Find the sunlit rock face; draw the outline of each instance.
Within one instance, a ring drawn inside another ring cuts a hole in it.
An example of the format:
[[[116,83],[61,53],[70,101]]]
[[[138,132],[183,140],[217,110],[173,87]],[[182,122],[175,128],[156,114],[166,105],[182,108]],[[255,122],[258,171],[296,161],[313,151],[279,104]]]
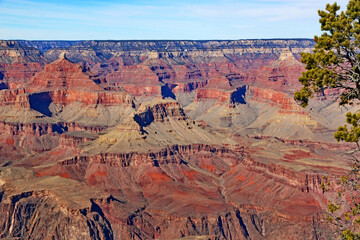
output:
[[[176,239],[309,239],[327,238],[329,225],[321,219],[328,200],[333,197],[333,193],[323,193],[321,185],[322,175],[336,176],[345,173],[347,166],[341,155],[350,150],[352,146],[334,143],[332,135],[337,126],[344,123],[343,112],[337,107],[335,91],[314,98],[308,109],[303,109],[293,100],[293,92],[300,86],[297,80],[305,67],[299,60],[299,52],[310,52],[315,44],[309,40],[240,40],[236,41],[36,41],[0,41],[0,238],[39,239]]]

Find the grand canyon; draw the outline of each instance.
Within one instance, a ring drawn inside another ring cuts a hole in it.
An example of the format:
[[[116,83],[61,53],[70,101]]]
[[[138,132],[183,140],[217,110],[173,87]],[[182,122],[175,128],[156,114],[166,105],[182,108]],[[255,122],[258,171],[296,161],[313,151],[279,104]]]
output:
[[[307,108],[303,108],[294,100],[293,93],[302,87],[298,80],[305,68],[301,61],[300,52],[312,52],[315,42],[307,39],[196,41],[0,41],[0,239],[212,239],[329,239],[332,233],[331,226],[324,218],[328,200],[333,198],[335,193],[322,191],[321,184],[325,175],[331,180],[347,172],[349,167],[344,154],[352,149],[352,144],[337,143],[333,136],[338,126],[345,123],[345,113],[359,107],[340,108],[337,101],[338,91],[328,91],[313,98]]]

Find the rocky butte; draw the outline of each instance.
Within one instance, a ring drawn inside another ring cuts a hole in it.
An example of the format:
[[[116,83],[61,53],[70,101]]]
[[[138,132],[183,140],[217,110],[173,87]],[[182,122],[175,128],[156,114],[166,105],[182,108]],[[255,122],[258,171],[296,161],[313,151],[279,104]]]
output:
[[[332,134],[345,121],[343,111],[336,102],[336,93],[326,94],[312,100],[308,109],[302,109],[293,99],[293,93],[299,86],[298,79],[305,67],[300,61],[300,52],[310,52],[315,44],[310,40],[302,39],[278,40],[201,41],[0,41],[0,238],[7,239],[264,239],[330,239],[329,224],[322,218],[328,201],[335,193],[323,193],[320,185],[324,175],[338,176],[348,170],[342,154],[352,149],[350,145],[335,143]]]

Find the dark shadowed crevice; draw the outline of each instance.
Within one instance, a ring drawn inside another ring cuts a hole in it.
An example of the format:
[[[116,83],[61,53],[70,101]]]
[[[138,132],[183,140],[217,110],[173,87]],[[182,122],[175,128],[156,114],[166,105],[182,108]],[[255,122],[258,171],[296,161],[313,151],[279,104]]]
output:
[[[227,238],[224,231],[221,217],[219,216],[217,221],[217,225],[221,235],[224,239],[228,239]]]
[[[95,219],[97,218],[93,219],[96,220],[101,227],[98,231],[100,230],[105,238],[106,240],[110,240],[114,239],[113,232],[110,222],[107,220],[102,210],[99,205],[97,205],[92,199],[90,200],[92,204],[91,207],[91,212],[94,212],[98,214],[102,219],[102,221],[98,221],[101,219]]]
[[[30,106],[32,109],[37,111],[49,117],[53,116],[52,115],[52,113],[49,108],[49,107],[52,101],[50,94],[47,92],[43,92],[41,93],[37,93],[29,95],[29,100]]]
[[[246,90],[246,86],[238,87],[236,91],[232,93],[231,98],[231,102],[234,103],[246,104],[245,98]]]
[[[7,167],[12,165],[13,163],[13,161],[7,161],[2,164],[0,164],[0,167]]]
[[[8,89],[8,86],[4,83],[0,83],[0,90]],[[0,78],[1,80],[1,76]]]
[[[245,224],[241,216],[240,215],[240,211],[237,209],[235,212],[237,218],[241,227],[241,231],[243,235],[246,239],[249,239],[250,238],[249,233]]]
[[[154,116],[152,112],[148,109],[146,111],[139,114],[137,114],[134,116],[134,120],[138,123],[141,128],[145,127],[151,124],[154,120]]]
[[[59,124],[53,124],[52,127],[52,132],[61,134],[68,131],[68,127],[67,126],[63,126],[60,122]]]
[[[176,99],[176,97],[169,87],[168,84],[165,84],[165,85],[161,87],[161,93],[163,98],[167,98],[168,97],[174,99]]]
[[[254,225],[256,230],[263,236],[264,236],[263,228],[263,224],[264,224],[262,220],[255,214],[252,214],[250,219],[251,219],[252,224]]]

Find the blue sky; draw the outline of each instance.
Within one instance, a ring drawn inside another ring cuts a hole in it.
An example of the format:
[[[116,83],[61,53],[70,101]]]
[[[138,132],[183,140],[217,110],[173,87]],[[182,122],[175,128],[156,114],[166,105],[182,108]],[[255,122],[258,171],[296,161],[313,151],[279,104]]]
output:
[[[108,0],[46,0],[0,0],[0,39],[56,40],[94,40],[165,39],[192,39],[196,40],[215,39],[295,38],[312,38],[316,34],[320,34],[320,27],[318,20],[317,9],[324,9],[328,0],[206,0],[167,0],[126,0],[122,1]],[[343,10],[348,0],[337,0]]]

